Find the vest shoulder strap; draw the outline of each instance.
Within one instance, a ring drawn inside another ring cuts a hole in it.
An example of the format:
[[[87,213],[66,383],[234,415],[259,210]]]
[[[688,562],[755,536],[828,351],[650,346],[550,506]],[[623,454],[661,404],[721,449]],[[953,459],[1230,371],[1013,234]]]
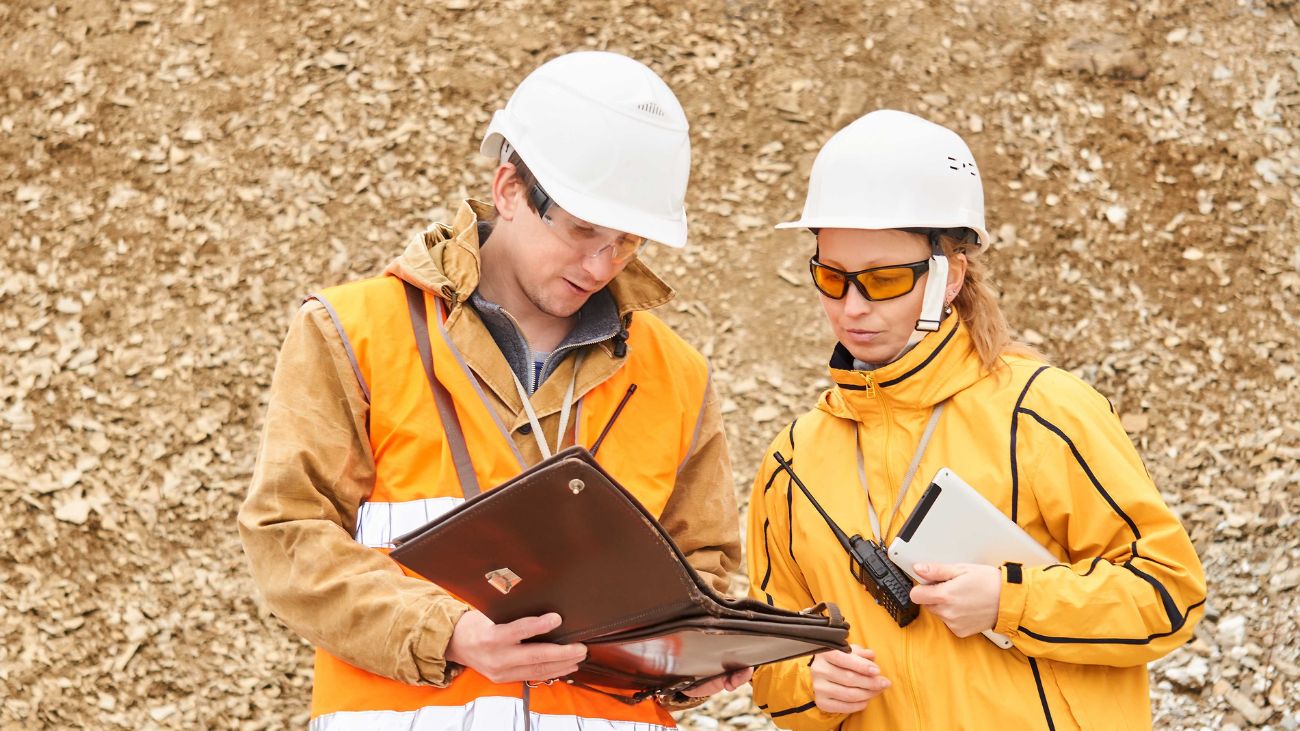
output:
[[[465,438],[450,394],[436,376],[429,336],[428,318],[424,292],[410,283],[403,281],[414,336],[426,377],[429,383],[438,409],[464,498],[469,499],[480,492],[477,478],[469,455]]]

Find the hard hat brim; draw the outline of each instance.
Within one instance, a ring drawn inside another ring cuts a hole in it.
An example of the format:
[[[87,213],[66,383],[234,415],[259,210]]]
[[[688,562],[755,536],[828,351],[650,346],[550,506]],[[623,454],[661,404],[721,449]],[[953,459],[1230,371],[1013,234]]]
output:
[[[548,178],[545,171],[532,168],[539,182],[559,207],[576,217],[592,224],[643,237],[651,241],[673,248],[685,248],[687,241],[687,222],[684,208],[680,218],[665,218],[652,216],[628,206],[619,205],[614,201],[596,199],[585,193]]]
[[[643,211],[606,199],[597,198],[585,192],[564,184],[556,171],[550,170],[546,160],[541,156],[528,155],[528,150],[519,148],[526,142],[512,143],[523,159],[530,160],[529,168],[550,197],[564,210],[581,219],[593,224],[635,235],[672,248],[684,248],[687,243],[687,219],[684,207],[679,217],[664,217],[648,215]],[[498,111],[494,115],[480,147],[480,155],[499,161],[503,144],[507,139],[510,126],[504,112]]]
[[[920,222],[913,220],[884,220],[865,222],[859,217],[811,217],[789,222],[777,223],[775,229],[815,229],[832,228],[874,230],[913,228],[968,228],[976,232],[978,239],[978,244],[982,249],[991,245],[991,238],[987,230],[981,227],[972,226],[969,222],[958,220]]]

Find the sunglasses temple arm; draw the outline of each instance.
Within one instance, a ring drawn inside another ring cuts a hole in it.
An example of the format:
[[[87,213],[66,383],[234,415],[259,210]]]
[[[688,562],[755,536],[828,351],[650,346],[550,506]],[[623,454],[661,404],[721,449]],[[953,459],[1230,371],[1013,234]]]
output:
[[[924,292],[922,309],[915,330],[925,332],[933,332],[938,331],[943,314],[944,296],[949,268],[947,257],[939,253],[935,253],[930,260],[929,274]]]

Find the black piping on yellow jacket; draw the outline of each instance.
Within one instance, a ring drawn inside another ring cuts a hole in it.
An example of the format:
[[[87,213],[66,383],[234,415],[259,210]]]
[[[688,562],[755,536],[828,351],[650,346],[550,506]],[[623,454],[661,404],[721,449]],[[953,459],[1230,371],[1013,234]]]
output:
[[[834,382],[813,408],[774,438],[754,483],[749,512],[748,563],[753,597],[795,610],[822,601],[837,602],[852,625],[850,642],[875,649],[879,666],[894,685],[849,717],[816,709],[807,658],[759,668],[753,682],[757,702],[784,729],[1136,729],[1152,727],[1146,665],[1187,641],[1202,615],[1206,589],[1202,566],[1184,528],[1162,499],[1108,400],[1070,373],[1030,359],[1008,356],[993,374],[985,372],[958,317],[953,316],[900,360],[872,372],[853,371],[848,353],[838,346],[829,371]],[[851,576],[846,555],[823,520],[772,456],[778,450],[845,532],[871,536],[867,505],[857,472],[853,441],[859,432],[873,504],[891,507],[933,406],[949,398],[898,518],[885,526],[889,542],[919,499],[927,480],[945,466],[963,477],[1056,556],[1059,564],[1016,571],[1004,568],[996,631],[1012,638],[1014,649],[1001,650],[980,635],[959,639],[928,611],[902,630]]]

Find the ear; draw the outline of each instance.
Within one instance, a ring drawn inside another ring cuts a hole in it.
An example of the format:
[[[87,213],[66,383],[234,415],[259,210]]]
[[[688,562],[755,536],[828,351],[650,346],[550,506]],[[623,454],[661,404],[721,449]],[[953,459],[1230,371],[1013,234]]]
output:
[[[946,285],[945,301],[949,303],[955,300],[964,283],[967,266],[967,258],[965,253],[957,252],[948,257],[949,263],[949,268]]]
[[[526,205],[521,197],[522,187],[516,173],[516,167],[512,164],[507,162],[500,165],[493,176],[491,188],[493,204],[500,218],[508,221],[513,219],[518,212],[521,205]]]

